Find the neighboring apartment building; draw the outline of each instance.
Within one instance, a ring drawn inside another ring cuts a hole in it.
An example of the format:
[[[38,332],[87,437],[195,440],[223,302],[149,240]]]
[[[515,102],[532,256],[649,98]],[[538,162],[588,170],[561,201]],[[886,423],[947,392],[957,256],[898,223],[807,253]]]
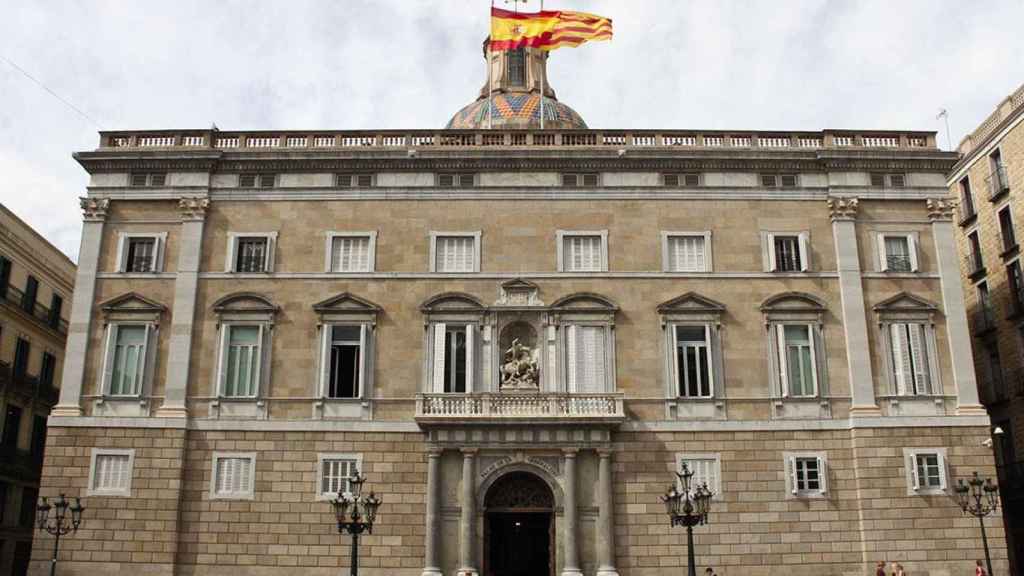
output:
[[[994,473],[988,418],[978,400],[946,179],[957,155],[937,150],[932,132],[861,131],[783,132],[592,129],[544,83],[547,53],[528,51],[490,55],[496,96],[473,101],[440,130],[233,132],[206,130],[103,132],[97,149],[75,155],[90,176],[67,367],[48,439],[43,493],[82,495],[87,507],[82,531],[62,542],[61,567],[68,574],[125,573],[258,576],[336,573],[349,562],[349,537],[338,535],[328,499],[347,488],[346,477],[358,468],[384,502],[373,533],[361,539],[362,574],[379,575],[529,574],[646,575],[679,573],[686,560],[685,530],[670,527],[660,498],[684,461],[716,492],[709,525],[697,527],[698,557],[724,574],[861,574],[878,559],[902,561],[913,574],[966,573],[983,554],[976,520],[963,516],[949,496],[956,478]],[[997,569],[1006,573],[1006,546],[999,519],[988,524]],[[52,542],[41,539],[33,557],[44,571]],[[546,125],[538,129],[542,84]]]
[[[1003,101],[983,123],[960,143],[959,150],[962,156],[951,172],[948,182],[951,194],[959,200],[959,244],[967,305],[975,347],[975,366],[981,399],[988,410],[994,425],[1003,431],[993,445],[997,458],[1011,558],[1018,570],[1024,570],[1024,277],[1019,246],[1019,219],[1024,218],[1024,85]]]
[[[46,433],[46,419],[57,400],[70,312],[70,299],[74,284],[75,266],[66,256],[0,203],[0,432],[0,573],[21,576],[28,570]]]

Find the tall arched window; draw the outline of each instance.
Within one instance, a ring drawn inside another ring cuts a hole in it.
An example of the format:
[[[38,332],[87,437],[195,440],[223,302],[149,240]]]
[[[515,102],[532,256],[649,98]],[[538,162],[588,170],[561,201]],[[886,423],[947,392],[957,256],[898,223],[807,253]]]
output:
[[[526,81],[525,62],[525,48],[519,48],[508,53],[508,72],[509,84],[512,86],[525,86]]]

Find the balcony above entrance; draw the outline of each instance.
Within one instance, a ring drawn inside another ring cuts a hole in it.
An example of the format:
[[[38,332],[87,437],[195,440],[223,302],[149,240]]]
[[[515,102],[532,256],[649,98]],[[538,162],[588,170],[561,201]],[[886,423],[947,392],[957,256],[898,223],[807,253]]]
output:
[[[616,424],[625,421],[622,393],[592,393],[588,394],[552,393],[482,393],[460,394],[429,393],[417,396],[415,419],[420,426],[463,424]]]

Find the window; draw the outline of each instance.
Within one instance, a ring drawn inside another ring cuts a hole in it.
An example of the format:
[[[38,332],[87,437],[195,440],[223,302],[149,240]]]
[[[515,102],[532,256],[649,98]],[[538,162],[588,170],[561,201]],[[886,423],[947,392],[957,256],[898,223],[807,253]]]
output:
[[[564,173],[562,176],[562,187],[597,187],[599,184],[599,175],[596,173]]]
[[[608,348],[608,328],[603,326],[569,324],[565,330],[565,345],[566,355],[565,359],[567,391],[571,393],[602,393],[608,391],[608,378],[609,372],[607,352]]]
[[[467,233],[431,232],[431,271],[444,273],[475,272],[480,272],[480,232]]]
[[[698,187],[700,182],[699,174],[695,173],[667,173],[662,175],[663,185],[667,187]]]
[[[4,421],[2,438],[0,438],[0,447],[13,450],[17,448],[21,424],[22,408],[18,406],[8,403]]]
[[[884,187],[887,185],[894,188],[900,188],[905,187],[906,183],[905,175],[900,173],[891,174],[879,173],[870,173],[871,187]]]
[[[350,454],[319,454],[318,458],[319,462],[319,482],[318,499],[333,499],[342,493],[351,491],[350,479],[359,471],[361,464],[361,456]]]
[[[22,491],[19,513],[18,525],[23,528],[31,529],[34,525],[36,514],[36,507],[39,499],[38,488],[27,486],[23,486]]]
[[[444,344],[443,360],[444,364],[443,377],[443,391],[447,393],[467,393],[468,355],[467,351],[470,329],[466,327],[452,326],[447,326],[443,338]]]
[[[959,182],[962,212],[962,220],[966,220],[974,216],[976,214],[973,201],[973,195],[971,189],[970,181],[968,176],[964,176]]]
[[[1009,252],[1017,247],[1010,206],[1008,205],[999,211],[998,217],[1003,248],[1004,252]]]
[[[349,233],[331,232],[328,236],[328,255],[327,270],[331,272],[370,272],[374,270],[376,232],[353,232]]]
[[[30,314],[33,314],[37,299],[38,281],[34,276],[29,275],[26,280],[26,284],[21,303],[21,308]]]
[[[45,416],[35,415],[33,422],[31,452],[41,463],[43,454],[44,454],[47,430],[47,420]]]
[[[988,380],[986,388],[989,394],[988,401],[1005,399],[1006,395],[1005,384],[1000,354],[997,344],[993,343],[992,345],[986,347],[985,351],[987,363],[987,372]]]
[[[710,348],[710,327],[706,325],[674,325],[676,347],[675,354],[676,376],[679,397],[702,398],[708,398],[713,396],[712,374]]]
[[[121,272],[136,273],[161,272],[163,266],[163,249],[166,238],[166,233],[156,234],[144,234],[122,233],[119,238],[119,258],[117,270]]]
[[[41,385],[47,387],[52,387],[54,382],[55,374],[56,356],[45,351],[42,355],[42,360],[39,375],[39,380]]]
[[[664,271],[675,272],[706,272],[711,270],[710,240],[711,236],[710,232],[692,233],[678,233],[664,232],[663,237],[664,263]]]
[[[827,465],[824,453],[785,453],[787,473],[787,488],[791,497],[823,497],[827,491]]]
[[[254,493],[255,453],[215,453],[213,457],[213,464],[211,488],[211,498],[220,499],[253,499]]]
[[[262,367],[262,346],[264,325],[243,325],[235,324],[223,326],[223,344],[221,354],[221,379],[220,396],[227,398],[253,398],[258,395],[260,378]]]
[[[6,298],[10,281],[10,279],[12,264],[11,260],[3,256],[0,256],[0,299]]]
[[[165,185],[166,175],[165,173],[158,172],[156,173],[132,173],[130,177],[130,185],[133,187],[161,187]]]
[[[777,343],[778,365],[782,397],[813,397],[817,395],[817,369],[816,354],[813,338],[814,327],[809,324],[776,324],[775,328],[777,333]]]
[[[940,495],[945,493],[948,483],[947,476],[946,448],[904,448],[905,471],[908,483],[907,495]]]
[[[968,272],[971,276],[983,274],[985,271],[978,233],[976,231],[968,234],[967,238],[969,247],[969,252],[967,256],[967,262]]]
[[[227,272],[258,273],[273,272],[274,256],[277,232],[269,233],[229,233],[228,259],[226,267]]]
[[[343,173],[339,174],[336,174],[336,185],[339,187],[353,187],[366,188],[374,186],[374,175],[370,173]]]
[[[526,82],[526,61],[524,48],[519,48],[507,52],[508,72],[508,80],[510,86],[519,87],[525,86]]]
[[[325,395],[329,398],[360,398],[361,375],[364,363],[363,352],[365,345],[367,327],[363,325],[350,326],[342,325],[325,326],[329,333],[329,346],[325,359],[326,363],[325,378]]]
[[[891,357],[894,377],[896,395],[927,395],[932,393],[928,338],[926,336],[926,326],[921,323],[893,323],[889,325],[890,335]]]
[[[63,304],[63,299],[59,294],[53,293],[51,299],[51,303],[47,323],[52,329],[59,329]]]
[[[138,397],[142,392],[147,360],[147,345],[152,327],[148,324],[113,324],[109,326],[108,339],[107,364],[105,371],[108,396]]]
[[[1024,278],[1022,274],[1019,260],[1016,260],[1007,266],[1007,271],[1008,283],[1010,291],[1011,309],[1014,314],[1024,312]]]
[[[810,270],[809,261],[809,235],[805,232],[797,233],[762,233],[765,256],[766,271],[783,272],[791,272],[806,271]]]
[[[31,345],[28,340],[18,337],[16,341],[14,361],[12,370],[14,378],[22,378],[26,377],[29,363]]]
[[[982,282],[977,285],[977,295],[979,304],[979,308],[976,331],[984,331],[995,327],[995,322],[990,293],[986,282]]]
[[[561,272],[599,272],[608,270],[607,247],[607,231],[586,232],[574,231],[570,232],[558,230],[557,235],[558,243],[558,267]]]
[[[684,463],[693,474],[690,488],[706,484],[709,490],[717,497],[721,492],[720,455],[716,453],[697,453],[693,454],[676,454],[676,470],[682,474]],[[683,486],[679,485],[677,489],[681,490]]]
[[[988,179],[990,200],[998,197],[1003,193],[1009,191],[1009,182],[1006,172],[1006,168],[1001,159],[1001,151],[998,148],[989,155],[990,169],[991,173]]]
[[[239,174],[238,186],[241,188],[273,188],[276,182],[276,175],[271,173],[253,174]]]
[[[761,174],[761,180],[762,186],[772,188],[776,187],[789,188],[797,187],[797,174]]]
[[[463,188],[469,188],[475,186],[475,176],[471,173],[463,173],[459,174],[453,173],[441,173],[437,175],[437,186],[450,188],[454,187]]]
[[[878,258],[880,271],[887,272],[916,272],[918,268],[916,241],[915,234],[893,234],[883,233],[877,235]]]
[[[124,450],[102,449],[97,448],[92,450],[88,494],[104,496],[130,496],[133,471],[134,455],[134,450]]]

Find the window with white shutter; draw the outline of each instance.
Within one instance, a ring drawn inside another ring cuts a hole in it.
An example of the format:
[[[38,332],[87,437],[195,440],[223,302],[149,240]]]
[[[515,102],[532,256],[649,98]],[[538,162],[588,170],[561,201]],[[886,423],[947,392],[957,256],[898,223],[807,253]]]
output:
[[[558,231],[559,245],[559,265],[560,271],[569,272],[598,272],[607,270],[607,236],[605,232],[574,232]]]
[[[774,328],[776,332],[776,351],[782,397],[813,397],[817,395],[817,383],[818,379],[814,341],[814,327],[810,324],[775,324]]]
[[[932,393],[929,348],[926,326],[922,323],[891,323],[889,327],[890,354],[895,395],[927,395]]]
[[[691,481],[691,487],[706,485],[715,497],[721,494],[720,454],[677,454],[677,472],[682,473],[684,463],[693,474]],[[676,487],[681,490],[682,485]]]
[[[477,328],[474,324],[455,324],[433,323],[431,336],[433,345],[432,379],[432,390],[438,393],[465,393],[474,391],[474,377],[476,364]]]
[[[110,348],[108,356],[108,364],[107,393],[111,396],[124,396],[133,397],[141,395],[145,374],[147,355],[147,344],[151,328],[149,324],[112,324],[109,328]]]
[[[710,235],[705,233],[698,234],[667,234],[665,245],[667,251],[666,262],[666,271],[679,272],[701,272],[710,271],[708,251],[708,240]]]
[[[364,356],[365,343],[367,336],[368,326],[364,325],[326,325],[324,328],[329,339],[328,346],[323,360],[325,368],[324,375],[325,379],[324,394],[326,398],[357,398],[361,397],[362,381],[365,361]]]
[[[948,487],[948,475],[946,453],[946,448],[904,448],[905,472],[907,480],[907,495],[940,495],[945,494]]]
[[[274,257],[278,232],[246,233],[229,232],[227,258],[225,269],[229,272],[252,273],[262,273],[273,272],[274,266]]]
[[[764,271],[785,272],[805,272],[810,270],[810,254],[809,233],[805,232],[792,233],[762,232]]]
[[[479,233],[465,234],[433,233],[432,238],[433,243],[432,250],[433,255],[432,272],[455,273],[478,272],[480,259],[479,250]]]
[[[351,480],[354,475],[359,473],[362,459],[360,455],[348,454],[320,454],[318,458],[319,462],[319,474],[318,499],[335,499],[340,494],[351,491]]]
[[[229,499],[251,499],[254,495],[255,453],[215,453],[213,457],[213,467],[211,487],[211,497]]]
[[[372,270],[370,254],[371,236],[333,236],[331,247],[331,272],[368,272]]]
[[[565,327],[566,373],[567,388],[570,393],[601,393],[607,391],[607,328],[603,326],[593,326],[572,324]]]
[[[92,450],[88,492],[89,495],[108,496],[130,496],[134,456],[134,450],[98,449]]]
[[[128,273],[144,273],[161,272],[163,268],[163,253],[166,240],[166,233],[139,234],[135,233],[121,233],[118,238],[117,271]]]
[[[254,325],[226,324],[222,328],[221,369],[221,379],[220,396],[227,398],[253,398],[258,395],[262,366],[262,356],[264,333],[263,324]]]
[[[896,234],[886,233],[879,233],[877,239],[879,270],[887,272],[918,272],[918,261],[915,235],[907,233]]]
[[[785,452],[783,455],[786,472],[786,487],[788,494],[787,498],[820,498],[825,496],[828,490],[828,472],[825,452],[795,453]]]
[[[713,397],[713,386],[711,360],[710,325],[675,325],[674,334],[676,346],[675,355],[675,362],[678,393],[679,397],[700,398],[708,398]]]

